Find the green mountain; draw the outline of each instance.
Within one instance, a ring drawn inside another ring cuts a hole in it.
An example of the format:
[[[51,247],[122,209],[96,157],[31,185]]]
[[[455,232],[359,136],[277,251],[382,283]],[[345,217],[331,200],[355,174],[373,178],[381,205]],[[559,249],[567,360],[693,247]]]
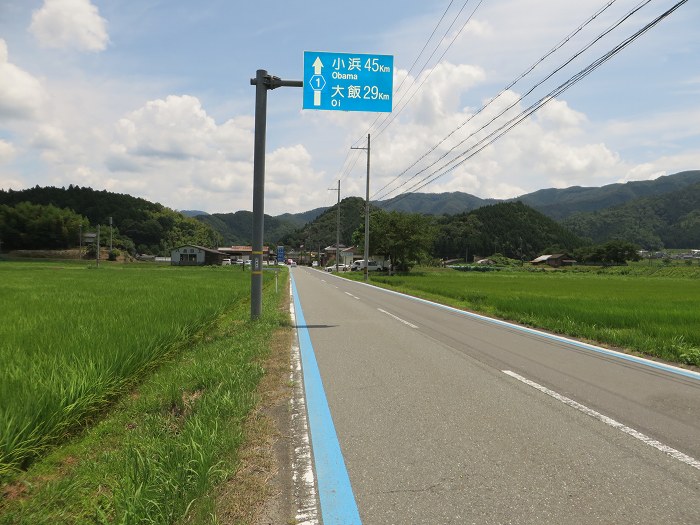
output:
[[[654,180],[646,181],[636,181],[606,185],[601,187],[581,187],[577,186],[564,189],[544,189],[513,199],[520,201],[557,220],[561,220],[580,212],[591,212],[621,205],[639,198],[664,194],[680,190],[686,187],[700,182],[700,170],[694,170],[661,177]]]
[[[320,249],[336,243],[337,229],[338,205],[334,205],[321,213],[317,218],[283,237],[279,240],[285,245],[296,247],[303,245],[311,249]],[[353,232],[364,223],[364,213],[365,203],[364,199],[357,197],[347,197],[340,202],[340,243],[347,246],[351,245]]]
[[[252,245],[252,234],[253,214],[249,211],[239,211],[234,213],[217,213],[205,215],[199,215],[195,218],[220,233],[223,238],[223,245]],[[264,242],[274,245],[283,237],[294,231],[303,224],[300,219],[289,219],[264,215]]]
[[[622,205],[594,212],[574,214],[563,221],[563,225],[580,236],[588,238],[597,243],[613,239],[622,240],[634,243],[646,249],[673,248],[700,248],[700,182],[684,188],[660,195],[641,198],[630,201]]]
[[[423,193],[412,193],[386,200],[373,203],[378,207],[387,211],[398,211],[412,213],[419,213],[427,215],[441,215],[445,214],[452,215],[467,212],[481,207],[487,205],[499,202],[497,199],[484,199],[462,192],[451,192],[449,193],[429,194]]]

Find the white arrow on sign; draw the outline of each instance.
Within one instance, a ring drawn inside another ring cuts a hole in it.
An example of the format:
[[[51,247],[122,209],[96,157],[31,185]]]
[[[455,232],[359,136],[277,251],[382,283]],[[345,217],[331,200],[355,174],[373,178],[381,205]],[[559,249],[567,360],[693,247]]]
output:
[[[321,59],[317,55],[317,57],[313,64],[314,72],[317,75],[321,75],[323,66]],[[321,106],[321,92],[316,90],[314,92],[314,106]]]

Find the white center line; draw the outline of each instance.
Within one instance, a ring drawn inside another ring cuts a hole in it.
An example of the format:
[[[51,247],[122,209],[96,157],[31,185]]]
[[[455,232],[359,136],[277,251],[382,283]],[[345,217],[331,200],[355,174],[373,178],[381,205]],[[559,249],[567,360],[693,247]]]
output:
[[[503,373],[548,395],[583,413],[619,430],[668,455],[699,470],[700,470],[700,461],[649,437],[642,433],[593,410],[577,402],[513,372],[503,369]]]
[[[348,292],[344,292],[344,293],[357,300],[359,300],[359,297],[356,296]]]
[[[380,308],[377,310],[401,322],[402,323],[407,325],[412,328],[416,329],[419,327],[395,315]]]

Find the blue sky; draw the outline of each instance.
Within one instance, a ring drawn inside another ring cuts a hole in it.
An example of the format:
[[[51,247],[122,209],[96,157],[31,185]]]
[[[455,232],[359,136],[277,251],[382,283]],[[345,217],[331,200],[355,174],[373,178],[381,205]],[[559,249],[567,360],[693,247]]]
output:
[[[320,2],[201,0],[0,0],[0,188],[20,189],[37,185],[81,185],[144,197],[173,208],[224,212],[251,209],[254,95],[250,80],[260,68],[285,79],[302,80],[304,50],[394,55],[394,110],[385,128],[385,114],[302,110],[302,89],[282,88],[269,92],[265,213],[299,212],[335,203],[337,179],[341,179],[342,196],[365,194],[365,152],[349,148],[362,145],[368,131],[372,134],[372,196],[390,198],[414,186],[425,192],[463,191],[482,197],[508,198],[546,187],[589,186],[654,178],[700,166],[700,5],[690,1],[606,63],[483,150],[433,181],[438,158],[447,163],[489,132],[479,130],[483,124],[504,122],[547,94],[676,3],[668,0],[581,0],[571,3],[554,0],[386,1]],[[545,78],[639,5],[640,9],[546,82]],[[509,84],[582,25],[582,29],[518,83],[494,99]],[[426,50],[410,69],[427,41]]]

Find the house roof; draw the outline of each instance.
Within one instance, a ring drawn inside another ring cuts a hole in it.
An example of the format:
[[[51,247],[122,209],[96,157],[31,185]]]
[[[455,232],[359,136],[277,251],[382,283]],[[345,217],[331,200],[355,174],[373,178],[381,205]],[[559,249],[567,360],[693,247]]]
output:
[[[202,251],[218,255],[223,255],[222,253],[217,250],[197,245],[189,244],[187,245],[182,245],[178,247],[173,250],[178,250],[181,248],[189,247],[198,249]]]
[[[252,246],[248,245],[249,246],[239,245],[235,245],[233,246],[218,247],[219,251],[230,252],[252,252]],[[265,252],[269,252],[269,247],[264,245],[263,250]]]

